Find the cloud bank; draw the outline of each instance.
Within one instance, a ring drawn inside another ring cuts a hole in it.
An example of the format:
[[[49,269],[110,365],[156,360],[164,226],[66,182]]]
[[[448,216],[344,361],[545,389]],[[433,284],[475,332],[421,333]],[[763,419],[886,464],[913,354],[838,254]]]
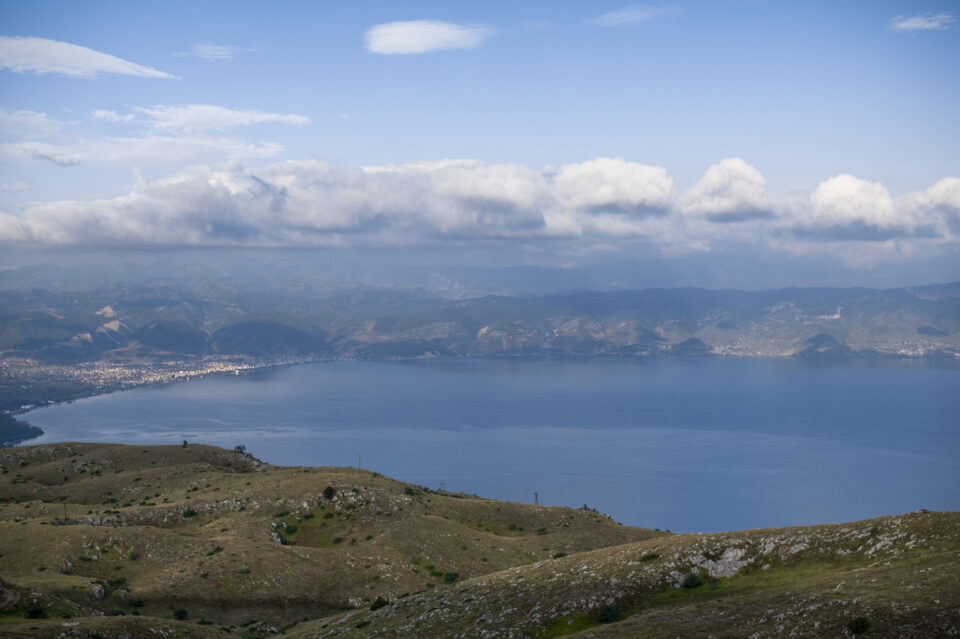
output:
[[[127,195],[105,200],[32,203],[0,214],[0,244],[28,246],[236,246],[249,247],[422,246],[454,242],[542,243],[557,240],[584,240],[584,244],[614,248],[618,240],[640,239],[668,254],[714,249],[735,242],[800,253],[830,250],[842,255],[866,246],[871,254],[895,253],[927,245],[957,245],[960,223],[960,177],[947,177],[925,190],[894,199],[881,184],[846,175],[831,176],[803,198],[777,203],[768,196],[761,172],[740,159],[726,159],[710,167],[698,183],[678,196],[665,169],[614,157],[537,170],[514,164],[490,164],[471,159],[346,168],[315,161],[287,161],[256,169],[234,164],[221,167],[195,166],[165,178],[140,181]]]
[[[388,23],[374,26],[368,29],[365,35],[367,50],[373,53],[388,55],[409,54],[419,54],[441,50],[472,49],[480,47],[492,33],[492,29],[485,25],[464,25],[432,20],[415,20]]]
[[[105,73],[151,78],[170,79],[178,79],[177,77],[159,70],[133,63],[114,56],[77,45],[49,39],[33,37],[0,37],[0,68],[6,68],[18,73],[50,74],[55,73],[80,78],[92,78]]]

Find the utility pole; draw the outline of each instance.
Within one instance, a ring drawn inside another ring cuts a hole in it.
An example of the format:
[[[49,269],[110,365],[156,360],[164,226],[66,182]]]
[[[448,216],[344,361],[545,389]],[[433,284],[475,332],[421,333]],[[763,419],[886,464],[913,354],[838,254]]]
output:
[[[535,505],[538,505],[538,494],[536,491],[534,494],[534,501]]]

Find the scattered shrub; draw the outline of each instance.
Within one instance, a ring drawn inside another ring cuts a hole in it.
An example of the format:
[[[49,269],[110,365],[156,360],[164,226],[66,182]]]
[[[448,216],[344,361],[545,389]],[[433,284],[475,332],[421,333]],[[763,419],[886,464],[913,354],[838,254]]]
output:
[[[567,556],[568,555],[564,552],[558,552],[553,555],[554,560],[555,559],[560,558]]]
[[[328,500],[332,500],[335,495],[335,489],[331,486],[328,485],[323,491],[323,496]]]
[[[457,572],[445,572],[443,575],[444,583],[454,583],[457,579],[459,575]]]
[[[658,559],[662,556],[657,553],[648,553],[641,556],[640,561],[644,562]]]
[[[386,606],[390,603],[379,595],[370,607],[370,610],[373,611]]]
[[[548,533],[547,529],[545,528],[539,528],[536,532],[537,535],[547,535]]]
[[[187,508],[189,509],[185,509],[182,513],[183,518],[190,518],[196,515],[197,513],[193,509]]]
[[[178,608],[173,613],[173,618],[176,620],[186,620],[188,617],[188,611],[183,608]]]
[[[344,538],[340,537],[335,537],[332,539],[332,543],[336,544],[341,543],[344,541]]]
[[[295,525],[291,524],[287,524],[284,529],[285,533],[288,534],[294,534],[298,531],[298,527]]]
[[[693,589],[703,585],[705,583],[701,578],[698,573],[694,572],[685,578],[681,586],[686,589]]]
[[[848,622],[847,627],[854,635],[867,632],[871,627],[871,622],[866,617],[860,616],[852,619]]]
[[[36,604],[35,604],[26,611],[26,618],[31,619],[44,619],[48,617],[47,613],[43,609],[43,608]]]
[[[597,617],[597,621],[600,623],[610,623],[618,621],[621,617],[621,611],[619,605],[613,604],[609,604],[602,607]]]

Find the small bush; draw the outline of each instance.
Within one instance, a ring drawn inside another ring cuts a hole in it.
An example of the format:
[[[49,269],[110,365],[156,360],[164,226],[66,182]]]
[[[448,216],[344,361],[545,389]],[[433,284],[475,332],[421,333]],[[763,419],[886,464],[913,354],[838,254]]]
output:
[[[848,622],[847,627],[853,635],[860,634],[869,631],[871,627],[871,622],[866,617],[860,616],[852,619]]]
[[[35,604],[26,611],[26,618],[31,619],[44,619],[48,617],[47,613],[38,605]]]
[[[682,583],[682,587],[686,589],[693,589],[703,585],[704,583],[699,574],[694,572],[687,576]]]
[[[183,518],[190,518],[196,515],[197,513],[193,509],[187,508],[189,509],[185,509],[182,513]]]
[[[133,607],[143,607],[145,602],[141,599],[138,598],[131,601],[130,604]]]
[[[335,537],[332,539],[332,543],[337,544],[342,543],[344,540],[344,538],[340,537]]]
[[[298,527],[295,525],[291,524],[287,524],[284,529],[285,533],[290,535],[294,534],[298,531]]]
[[[560,558],[567,556],[567,554],[563,552],[558,552],[553,555],[554,560],[555,559]]]
[[[457,579],[459,575],[457,572],[445,572],[443,575],[444,583],[454,583]]]
[[[173,612],[173,618],[176,620],[186,620],[188,617],[188,611],[183,608],[179,608]]]
[[[597,621],[600,623],[610,623],[618,621],[621,617],[621,611],[619,606],[615,604],[609,604],[604,606],[601,609],[597,617]]]
[[[648,553],[641,556],[640,561],[644,562],[658,559],[662,556],[657,553]]]
[[[332,500],[335,495],[335,490],[333,487],[328,485],[323,492],[323,496],[328,500]]]
[[[539,528],[536,532],[537,535],[547,535],[548,533],[547,529],[545,528]]]
[[[381,597],[379,595],[370,607],[370,610],[373,611],[386,606],[389,605],[389,601],[388,601]]]

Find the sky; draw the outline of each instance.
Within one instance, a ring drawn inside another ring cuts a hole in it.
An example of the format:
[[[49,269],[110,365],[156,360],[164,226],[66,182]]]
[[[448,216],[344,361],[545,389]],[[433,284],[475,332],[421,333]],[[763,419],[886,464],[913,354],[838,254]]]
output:
[[[271,255],[291,251],[382,273],[394,263],[429,268],[530,266],[601,272],[600,286],[641,280],[617,277],[617,271],[674,273],[662,282],[749,288],[771,284],[907,284],[960,279],[960,2],[690,2],[638,4],[615,2],[239,2],[38,2],[0,3],[0,254],[54,264],[64,254],[236,250]]]

